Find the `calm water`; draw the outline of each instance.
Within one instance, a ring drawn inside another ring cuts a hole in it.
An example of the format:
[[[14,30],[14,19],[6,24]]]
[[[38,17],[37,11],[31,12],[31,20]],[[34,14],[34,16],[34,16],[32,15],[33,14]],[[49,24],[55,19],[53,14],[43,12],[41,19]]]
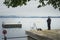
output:
[[[5,36],[10,37],[15,37],[26,36],[25,31],[27,30],[31,30],[31,27],[34,27],[33,23],[34,24],[35,23],[37,28],[40,28],[44,30],[47,29],[47,21],[46,23],[47,18],[0,18],[0,40],[2,40],[3,35],[2,32],[3,28],[2,27],[2,22],[6,23],[4,24],[9,23],[21,23],[22,24],[22,28],[12,28],[8,29],[10,28],[6,29],[7,31],[7,35]],[[52,23],[51,24],[51,29],[60,29],[60,18],[51,18],[52,22],[51,20]],[[27,38],[17,38],[15,39],[7,39],[10,40],[27,40]]]

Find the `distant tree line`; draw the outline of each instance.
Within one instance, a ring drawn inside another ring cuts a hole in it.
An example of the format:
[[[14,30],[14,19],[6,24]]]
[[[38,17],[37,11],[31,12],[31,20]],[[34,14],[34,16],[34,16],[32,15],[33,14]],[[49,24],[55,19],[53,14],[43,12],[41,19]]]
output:
[[[47,17],[54,18],[60,18],[60,16],[20,16],[12,15],[14,16],[9,15],[11,16],[0,16],[0,18],[49,18]]]

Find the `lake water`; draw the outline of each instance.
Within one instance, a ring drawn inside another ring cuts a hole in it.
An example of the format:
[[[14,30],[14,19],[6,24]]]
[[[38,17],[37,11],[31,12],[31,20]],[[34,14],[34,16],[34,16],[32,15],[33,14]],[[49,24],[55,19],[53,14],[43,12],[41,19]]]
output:
[[[35,28],[33,24],[35,23],[37,28],[42,28],[40,29],[46,30],[47,28],[47,21],[46,23],[47,18],[0,18],[0,40],[2,40],[3,37],[2,30],[4,30],[4,28],[2,28],[2,22],[6,23],[4,24],[11,23],[18,23],[16,24],[21,23],[22,24],[22,28],[10,28],[6,29],[7,31],[7,35],[5,36],[10,37],[17,37],[26,36],[25,31],[27,30],[31,30],[31,29],[33,26],[35,30]],[[51,29],[60,29],[60,18],[51,18],[52,22],[51,20]],[[16,38],[14,39],[7,39],[10,40],[27,40],[27,38]]]

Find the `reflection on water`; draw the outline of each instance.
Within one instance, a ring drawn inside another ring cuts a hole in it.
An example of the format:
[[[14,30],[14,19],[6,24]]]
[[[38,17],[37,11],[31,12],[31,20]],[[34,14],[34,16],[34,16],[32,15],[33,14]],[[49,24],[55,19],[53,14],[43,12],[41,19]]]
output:
[[[37,28],[47,29],[47,23],[46,22],[47,18],[19,18],[21,19],[17,18],[0,18],[0,40],[3,40],[1,38],[3,37],[2,30],[5,28],[2,28],[2,23],[4,20],[4,23],[18,23],[20,21],[22,25],[22,28],[10,28],[6,29],[7,31],[7,35],[5,36],[9,37],[13,37],[26,36],[25,32],[26,30],[30,30],[31,28],[32,26],[33,28],[33,23],[36,23]],[[60,23],[59,25],[60,21],[60,18],[52,18],[51,28],[54,29],[60,29]],[[27,38],[17,38],[15,39],[7,39],[10,40],[27,40]]]

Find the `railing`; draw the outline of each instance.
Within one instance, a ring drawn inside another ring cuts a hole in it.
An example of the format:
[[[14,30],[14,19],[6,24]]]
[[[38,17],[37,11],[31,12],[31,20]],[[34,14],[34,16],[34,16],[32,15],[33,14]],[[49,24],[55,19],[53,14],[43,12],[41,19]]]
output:
[[[21,38],[25,38],[29,36],[25,36],[17,37],[6,37],[6,36],[3,38],[1,38],[5,40],[10,39]]]

